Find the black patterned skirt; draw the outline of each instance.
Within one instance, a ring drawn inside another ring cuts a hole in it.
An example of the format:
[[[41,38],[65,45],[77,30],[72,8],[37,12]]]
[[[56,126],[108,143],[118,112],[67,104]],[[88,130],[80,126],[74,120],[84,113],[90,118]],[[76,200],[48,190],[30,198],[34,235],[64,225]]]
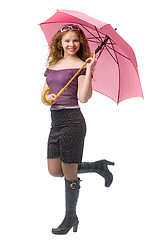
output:
[[[52,121],[51,128],[48,140],[48,143],[47,158],[50,159],[59,157],[61,161],[68,164],[72,163],[76,163],[80,164],[82,160],[83,151],[85,135],[86,135],[86,125],[85,120],[79,108],[75,108],[77,109],[67,109],[55,110],[51,110],[51,117]]]

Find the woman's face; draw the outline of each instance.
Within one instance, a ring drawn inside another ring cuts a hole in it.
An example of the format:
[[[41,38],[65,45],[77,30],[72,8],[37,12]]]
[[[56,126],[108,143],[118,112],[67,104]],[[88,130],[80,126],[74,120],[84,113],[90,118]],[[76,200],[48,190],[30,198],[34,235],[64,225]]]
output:
[[[71,30],[68,31],[63,35],[62,40],[62,45],[64,52],[64,56],[70,55],[74,56],[80,48],[80,43],[79,38],[76,32]]]

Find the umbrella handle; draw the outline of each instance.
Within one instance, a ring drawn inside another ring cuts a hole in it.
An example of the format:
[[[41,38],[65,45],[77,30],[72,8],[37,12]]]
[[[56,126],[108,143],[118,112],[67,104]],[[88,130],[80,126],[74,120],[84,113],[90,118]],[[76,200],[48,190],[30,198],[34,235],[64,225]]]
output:
[[[46,92],[47,94],[50,90],[50,88],[46,88],[42,93],[42,96],[41,96],[44,103],[48,105],[54,104],[53,103],[53,102],[46,99]]]
[[[87,64],[89,62],[85,62],[84,64],[77,72],[69,81],[65,86],[65,87],[60,90],[56,96],[57,96],[57,100],[60,96],[68,86],[75,78]],[[50,101],[46,99],[46,93],[50,91],[50,88],[48,88],[44,90],[42,94],[42,100],[49,105],[51,105],[55,103],[55,101]],[[93,53],[91,57],[92,59],[93,55]]]
[[[47,100],[46,95],[50,90],[50,88],[47,88],[43,91],[42,96],[42,100],[46,103],[48,104],[46,105],[51,105],[55,103],[55,101],[53,101]],[[66,88],[64,88],[60,90],[56,96],[57,96],[57,97],[56,101],[58,99],[61,94],[62,94],[65,89]]]

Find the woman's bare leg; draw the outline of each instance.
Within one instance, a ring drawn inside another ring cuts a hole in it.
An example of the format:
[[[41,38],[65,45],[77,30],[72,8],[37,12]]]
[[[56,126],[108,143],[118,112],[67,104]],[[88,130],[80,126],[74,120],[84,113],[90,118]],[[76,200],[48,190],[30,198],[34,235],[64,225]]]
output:
[[[54,158],[52,159],[48,159],[48,170],[51,175],[55,177],[62,177],[63,175],[62,167],[62,163],[60,159],[61,158]]]
[[[77,177],[78,165],[79,164],[71,163],[73,164],[68,164],[61,161],[60,158],[55,158],[51,159],[48,159],[48,170],[51,175],[55,177],[60,177],[64,176],[65,178],[66,179],[70,181],[74,181],[78,179]]]
[[[70,181],[74,181],[78,179],[77,176],[78,166],[79,165],[74,163],[70,164],[69,164],[62,162],[62,168],[63,174],[65,178],[66,179]]]

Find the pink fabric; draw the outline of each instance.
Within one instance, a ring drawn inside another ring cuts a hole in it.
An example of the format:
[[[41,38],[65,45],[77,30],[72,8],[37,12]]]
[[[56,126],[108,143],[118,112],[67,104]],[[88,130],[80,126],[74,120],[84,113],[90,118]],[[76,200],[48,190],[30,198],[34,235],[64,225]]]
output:
[[[44,22],[40,24],[41,27],[46,37],[48,44],[52,43],[51,42],[52,38],[55,34],[63,25],[73,23],[78,24],[85,34],[88,40],[91,51],[93,53],[102,42],[95,39],[92,34],[94,34],[100,40],[105,38],[107,34],[110,38],[107,43],[108,49],[105,48],[99,58],[94,72],[94,76],[92,84],[94,90],[99,92],[109,97],[118,103],[128,98],[137,97],[143,97],[143,95],[138,72],[136,58],[134,52],[128,43],[113,29],[111,25],[95,19],[85,14],[79,12],[67,10],[58,10],[53,16]],[[99,33],[97,34],[96,27]],[[111,57],[110,52],[113,55]]]

